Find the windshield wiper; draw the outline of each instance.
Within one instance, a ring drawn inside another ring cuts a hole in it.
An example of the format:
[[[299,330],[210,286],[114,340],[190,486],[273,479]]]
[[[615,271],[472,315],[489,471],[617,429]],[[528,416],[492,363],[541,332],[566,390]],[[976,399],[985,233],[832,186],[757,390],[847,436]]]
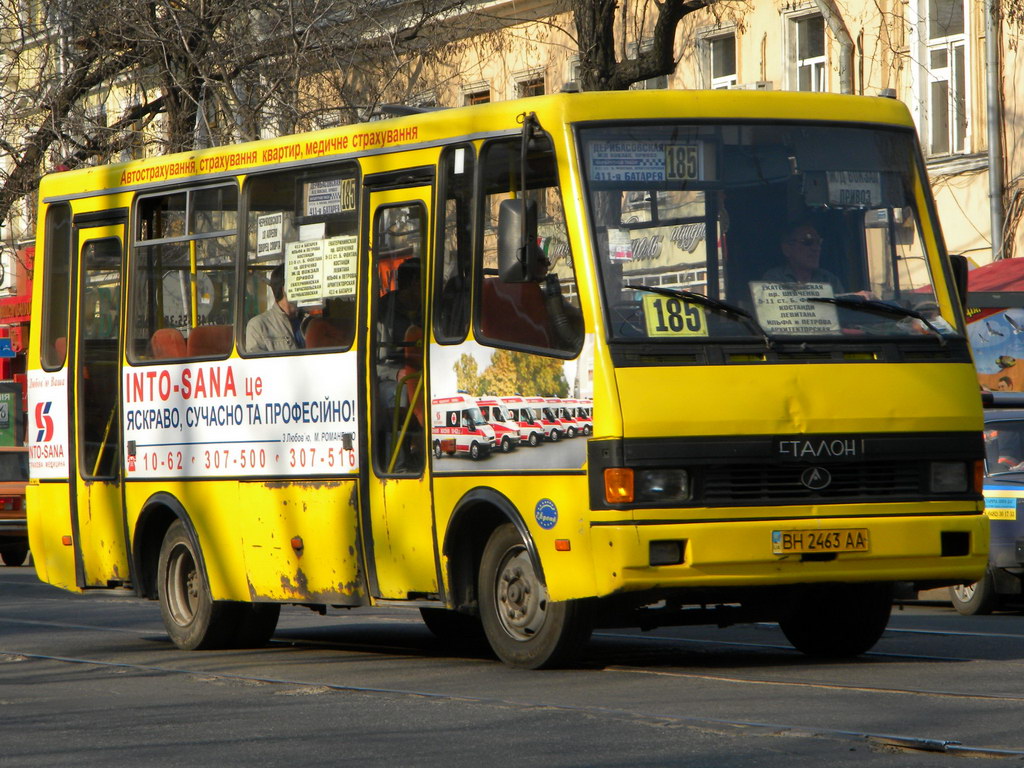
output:
[[[845,308],[860,310],[865,312],[890,316],[907,317],[919,320],[932,332],[937,336],[941,346],[945,346],[947,342],[945,337],[934,324],[929,321],[923,314],[915,310],[874,299],[859,297],[841,296],[837,297],[807,297],[808,302],[828,303]]]
[[[754,318],[751,313],[740,307],[697,293],[682,289],[631,283],[624,286],[630,289],[644,291],[667,296],[700,305],[730,317],[737,318],[750,329],[763,338],[767,348],[771,349],[774,343],[772,338]]]

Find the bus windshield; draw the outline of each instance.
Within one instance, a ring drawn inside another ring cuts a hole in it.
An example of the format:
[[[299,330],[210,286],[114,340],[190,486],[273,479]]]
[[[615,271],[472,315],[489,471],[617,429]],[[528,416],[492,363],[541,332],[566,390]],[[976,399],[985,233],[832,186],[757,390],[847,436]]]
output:
[[[960,332],[957,318],[941,314],[920,223],[916,151],[912,132],[893,129],[778,123],[692,124],[677,122],[590,126],[579,129],[582,166],[612,340],[653,342],[761,337],[769,340],[811,336],[866,340],[872,337],[943,338]]]

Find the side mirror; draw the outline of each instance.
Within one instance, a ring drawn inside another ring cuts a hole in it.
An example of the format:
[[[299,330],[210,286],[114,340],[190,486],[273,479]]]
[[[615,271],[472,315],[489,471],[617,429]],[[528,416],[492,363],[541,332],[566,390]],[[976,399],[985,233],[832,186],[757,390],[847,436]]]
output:
[[[519,198],[502,200],[499,208],[498,227],[498,260],[500,281],[511,283],[531,282],[536,272],[536,265],[539,258],[539,249],[537,245],[537,210],[535,201]]]
[[[950,259],[954,284],[958,296],[962,307],[966,307],[967,303],[968,285],[968,262],[965,256],[958,254],[951,254]]]

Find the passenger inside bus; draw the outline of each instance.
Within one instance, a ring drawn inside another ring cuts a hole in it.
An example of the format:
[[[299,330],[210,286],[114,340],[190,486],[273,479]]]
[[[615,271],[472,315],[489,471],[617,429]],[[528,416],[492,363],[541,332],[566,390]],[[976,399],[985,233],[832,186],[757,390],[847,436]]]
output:
[[[421,264],[419,258],[411,257],[401,262],[394,273],[393,288],[379,299],[376,328],[378,357],[376,382],[378,411],[383,418],[378,421],[378,446],[387,453],[379,455],[381,463],[389,470],[416,471],[422,467],[423,459],[417,448],[422,440],[422,336]],[[405,437],[396,453],[394,439],[401,434]]]
[[[246,326],[246,348],[249,353],[291,350],[303,347],[304,343],[300,328],[301,317],[295,304],[288,300],[285,288],[284,265],[280,264],[271,271],[268,281],[275,302],[263,312],[251,319]]]
[[[1024,442],[1019,431],[1011,427],[994,427],[986,428],[984,435],[988,468],[989,473],[1024,470]]]

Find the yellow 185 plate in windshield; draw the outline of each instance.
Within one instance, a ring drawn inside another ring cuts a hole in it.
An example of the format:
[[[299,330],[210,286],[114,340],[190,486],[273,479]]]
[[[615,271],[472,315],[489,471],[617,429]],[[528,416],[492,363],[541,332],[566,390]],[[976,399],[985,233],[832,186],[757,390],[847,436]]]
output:
[[[704,337],[708,335],[704,310],[699,306],[673,297],[657,294],[645,294],[643,298],[644,317],[648,336],[655,337]]]

